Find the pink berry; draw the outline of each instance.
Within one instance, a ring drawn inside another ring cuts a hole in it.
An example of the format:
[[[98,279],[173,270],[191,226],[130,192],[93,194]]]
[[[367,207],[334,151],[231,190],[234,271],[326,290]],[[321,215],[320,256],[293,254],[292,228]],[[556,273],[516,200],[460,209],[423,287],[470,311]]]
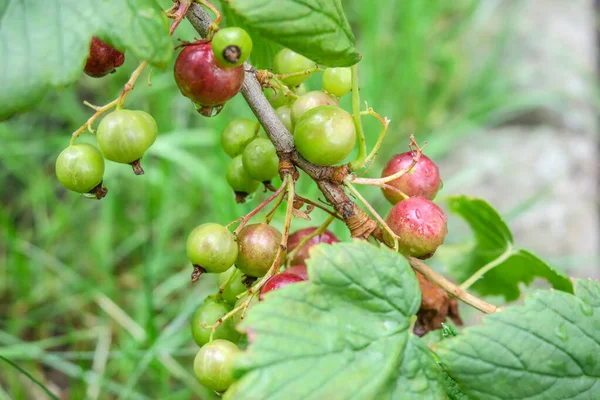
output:
[[[331,244],[339,242],[339,239],[330,231],[326,230],[321,234],[313,237],[300,249],[298,251],[294,257],[290,262],[293,265],[305,265],[305,260],[309,258],[309,249],[320,243],[324,243]],[[309,235],[319,228],[316,227],[310,227],[297,231],[291,235],[288,240],[288,251],[291,251],[295,249],[303,238]]]
[[[285,271],[275,275],[268,279],[260,291],[259,300],[263,300],[264,295],[270,291],[279,289],[290,284],[299,282],[304,281],[300,276],[293,274],[288,273]]]
[[[409,172],[394,180],[386,183],[398,189],[410,197],[423,197],[430,200],[434,199],[442,184],[437,165],[430,159],[426,156],[422,154],[414,167]],[[414,152],[411,151],[395,155],[387,164],[382,173],[382,177],[390,176],[405,168],[409,167],[413,160]],[[384,197],[394,205],[404,199],[399,192],[389,189],[383,189]]]

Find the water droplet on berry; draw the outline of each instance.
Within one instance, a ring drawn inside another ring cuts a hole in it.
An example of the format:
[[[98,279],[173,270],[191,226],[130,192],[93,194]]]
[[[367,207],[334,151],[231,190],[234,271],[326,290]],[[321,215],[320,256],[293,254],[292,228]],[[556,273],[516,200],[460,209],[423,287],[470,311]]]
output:
[[[193,103],[195,108],[198,113],[206,117],[213,117],[219,114],[222,110],[224,106],[225,105],[213,106],[204,106],[199,104]]]

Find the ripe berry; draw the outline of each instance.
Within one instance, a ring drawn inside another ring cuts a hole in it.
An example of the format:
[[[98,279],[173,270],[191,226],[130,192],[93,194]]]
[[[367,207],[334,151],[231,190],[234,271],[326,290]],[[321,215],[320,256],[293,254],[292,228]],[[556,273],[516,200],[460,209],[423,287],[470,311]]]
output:
[[[202,115],[209,116],[216,115],[214,110],[220,111],[225,102],[237,94],[241,88],[244,78],[244,70],[242,66],[225,69],[217,66],[210,42],[186,45],[177,58],[174,68],[174,74],[176,82],[182,94],[200,106],[198,110]]]
[[[283,49],[278,52],[274,58],[273,66],[275,74],[286,74],[302,72],[315,67],[315,63],[307,58],[289,49]],[[295,86],[299,85],[310,77],[311,73],[306,74],[300,74],[296,76],[284,78],[283,81],[287,86]]]
[[[121,66],[124,62],[124,54],[115,49],[103,41],[96,37],[93,37],[91,42],[89,55],[84,68],[84,72],[91,77],[102,77],[110,73],[115,72],[115,68]]]
[[[275,148],[270,139],[256,138],[246,146],[242,154],[243,165],[248,174],[252,179],[263,182],[269,181],[278,175],[279,161]]]
[[[194,360],[194,371],[199,382],[203,385],[215,391],[220,392],[227,390],[234,381],[233,372],[233,364],[236,357],[241,352],[236,345],[226,340],[218,339],[204,345],[198,352]]]
[[[299,276],[303,280],[308,280],[307,266],[303,265],[296,265],[289,268],[284,271],[286,273],[295,275]]]
[[[257,135],[259,124],[255,121],[245,118],[235,118],[225,128],[221,137],[221,144],[226,154],[232,157],[242,154],[243,151],[247,144],[251,142]]]
[[[224,68],[228,68],[240,66],[247,60],[251,53],[253,45],[252,41],[249,35],[244,29],[237,27],[222,28],[215,34],[212,40],[212,47],[218,64]]]
[[[230,305],[225,303],[211,298],[206,298],[204,302],[194,313],[191,322],[191,329],[194,340],[199,346],[203,346],[210,341],[211,328],[204,328],[203,324],[209,326],[214,324],[222,317],[234,308]],[[216,328],[212,339],[224,339],[234,342],[239,339],[240,334],[236,329],[232,319],[228,319]]]
[[[221,286],[227,282],[230,282],[225,288],[222,293],[222,298],[228,303],[232,305],[237,302],[236,296],[242,293],[247,290],[247,289],[243,281],[244,281],[245,277],[243,273],[239,272],[230,280],[231,276],[236,272],[240,270],[236,269],[238,268],[232,267],[226,271],[218,275],[218,285]]]
[[[349,68],[327,68],[323,74],[322,83],[323,89],[328,92],[338,97],[342,97],[350,91],[352,86],[351,69]]]
[[[281,233],[271,226],[263,223],[246,225],[238,234],[239,254],[235,265],[247,275],[255,277],[259,277],[265,275],[273,263],[280,246],[280,243],[282,238]]]
[[[294,132],[294,141],[297,149],[302,156],[314,164],[322,166],[331,166],[344,160],[354,148],[356,140],[356,133],[353,118],[349,113],[339,107],[331,106],[320,106],[305,112],[295,125]]]
[[[394,180],[387,183],[389,185],[395,187],[410,197],[423,197],[433,201],[441,185],[441,181],[437,165],[430,159],[426,156],[422,154],[418,162],[409,172]],[[410,151],[404,153],[395,155],[387,164],[382,173],[382,177],[386,177],[394,174],[405,168],[409,167],[413,160],[414,152]],[[404,199],[401,194],[393,190],[383,188],[383,193],[387,200],[394,204]]]
[[[220,273],[225,271],[231,267],[237,259],[238,253],[238,247],[234,235],[224,226],[214,223],[206,223],[198,226],[190,233],[187,239],[186,246],[187,256],[194,266],[202,267],[207,273]]]
[[[340,241],[331,231],[326,230],[321,234],[313,237],[295,254],[294,258],[288,261],[293,265],[305,265],[306,261],[309,257],[309,250],[316,245],[320,243],[332,244]],[[318,229],[317,227],[310,227],[295,232],[289,236],[288,243],[288,251],[294,250],[305,237],[308,236]]]
[[[283,106],[276,109],[275,112],[278,117],[283,124],[290,133],[294,132],[293,131],[293,126],[291,118],[291,108],[287,106]]]
[[[295,274],[288,273],[284,271],[284,272],[275,275],[268,279],[265,283],[260,292],[259,300],[263,300],[265,294],[273,290],[279,289],[290,284],[299,282],[304,281],[301,277]]]
[[[104,169],[104,159],[98,149],[92,145],[84,143],[71,145],[63,150],[59,155],[56,161],[55,170],[57,178],[62,185],[69,190],[81,193],[87,193],[102,184]],[[99,198],[106,194],[104,188],[104,193]]]
[[[332,106],[337,106],[338,102],[334,99],[321,91],[311,91],[301,96],[295,101],[291,107],[291,115],[292,123],[295,125],[301,117],[305,113],[310,110],[319,106],[331,105]]]
[[[144,172],[139,163],[139,161],[147,150],[156,140],[158,129],[155,121],[150,114],[143,111],[127,110],[120,109],[113,112],[105,116],[100,123],[97,130],[96,137],[98,145],[103,154],[106,159],[120,163],[131,164],[136,174],[143,174]]]
[[[246,195],[250,194],[257,190],[261,182],[252,179],[244,168],[242,159],[242,155],[238,155],[230,161],[226,171],[226,180],[235,192],[238,202],[242,202]]]
[[[447,233],[447,218],[445,214],[436,204],[429,200],[421,197],[414,197],[402,201],[396,204],[391,210],[386,219],[387,224],[399,237],[399,251],[406,255],[424,259],[432,256],[438,247],[442,244]]]

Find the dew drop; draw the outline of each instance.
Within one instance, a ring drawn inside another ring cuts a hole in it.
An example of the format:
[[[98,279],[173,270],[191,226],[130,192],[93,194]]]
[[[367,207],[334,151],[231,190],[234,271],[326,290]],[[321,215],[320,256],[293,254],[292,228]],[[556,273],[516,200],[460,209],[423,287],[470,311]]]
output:
[[[563,341],[567,341],[568,339],[568,333],[566,328],[565,325],[561,325],[557,327],[556,327],[554,333],[555,331],[556,336]]]
[[[81,193],[81,194],[84,198],[91,199],[96,199],[96,195],[93,193]]]
[[[197,112],[202,115],[206,117],[213,117],[219,114],[223,108],[224,106],[225,105],[213,106],[205,106],[198,104],[194,103],[194,106]]]

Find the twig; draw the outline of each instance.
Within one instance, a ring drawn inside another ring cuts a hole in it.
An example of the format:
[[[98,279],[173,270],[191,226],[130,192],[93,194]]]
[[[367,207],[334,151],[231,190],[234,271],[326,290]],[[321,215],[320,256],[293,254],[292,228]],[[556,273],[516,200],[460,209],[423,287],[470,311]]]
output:
[[[229,226],[239,221],[241,221],[237,228],[235,229],[234,234],[237,235],[241,230],[245,226],[249,220],[259,212],[278,196],[285,188],[285,184],[282,184],[280,188],[278,189],[270,196],[261,203],[254,209],[244,216],[237,219],[228,225]]]
[[[349,165],[350,169],[354,171],[362,169],[364,167],[366,160],[366,143],[360,115],[360,100],[358,80],[358,66],[356,63],[352,68],[352,106],[353,118],[358,141],[358,152],[356,158]]]

